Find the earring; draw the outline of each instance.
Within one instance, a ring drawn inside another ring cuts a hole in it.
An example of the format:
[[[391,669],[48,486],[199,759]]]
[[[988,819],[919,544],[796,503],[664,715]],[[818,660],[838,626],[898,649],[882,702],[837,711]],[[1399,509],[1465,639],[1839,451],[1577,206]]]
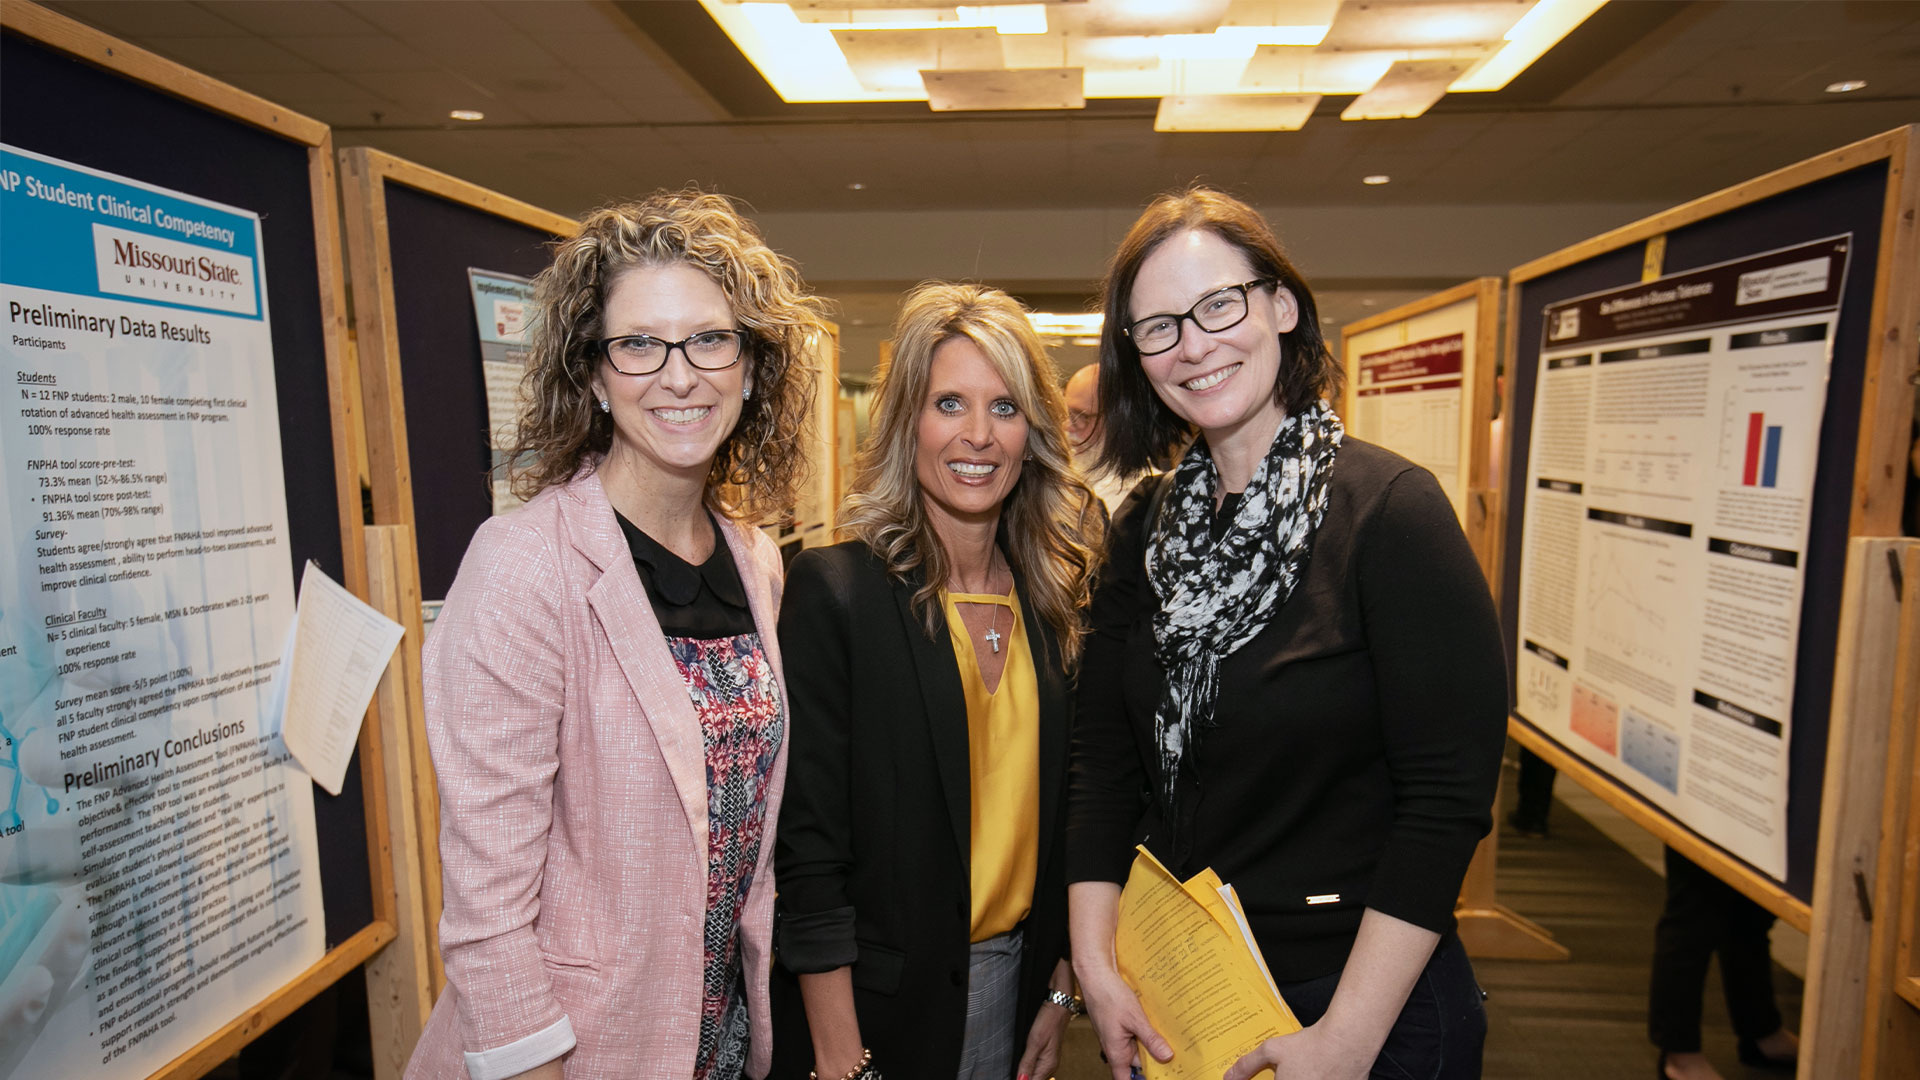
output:
[[[598,408],[604,413],[610,413],[610,400],[603,398],[598,401]]]
[[[753,393],[753,387],[749,384],[743,387],[743,400],[751,400]]]

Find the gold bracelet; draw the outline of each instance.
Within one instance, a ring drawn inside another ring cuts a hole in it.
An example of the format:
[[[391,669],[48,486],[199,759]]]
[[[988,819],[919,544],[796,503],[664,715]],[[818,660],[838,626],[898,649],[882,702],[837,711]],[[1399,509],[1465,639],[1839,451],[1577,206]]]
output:
[[[864,1048],[861,1057],[851,1070],[844,1075],[840,1080],[855,1080],[871,1065],[872,1053],[870,1048]],[[816,1071],[809,1071],[809,1080],[820,1080]]]

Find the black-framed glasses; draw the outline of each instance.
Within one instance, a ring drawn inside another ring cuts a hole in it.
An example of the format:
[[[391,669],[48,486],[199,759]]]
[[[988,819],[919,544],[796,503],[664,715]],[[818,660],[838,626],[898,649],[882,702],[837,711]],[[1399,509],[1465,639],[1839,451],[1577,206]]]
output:
[[[599,353],[621,374],[636,376],[653,374],[663,368],[673,349],[680,349],[690,365],[700,370],[713,371],[728,369],[739,361],[743,352],[746,335],[739,330],[706,330],[679,341],[668,341],[648,335],[629,335],[600,339],[597,343]]]
[[[1210,333],[1227,330],[1243,322],[1249,313],[1248,291],[1271,284],[1267,279],[1256,279],[1245,283],[1223,287],[1205,295],[1186,312],[1157,314],[1131,323],[1122,331],[1134,344],[1140,355],[1151,356],[1171,350],[1180,343],[1183,321],[1190,320],[1202,330]]]

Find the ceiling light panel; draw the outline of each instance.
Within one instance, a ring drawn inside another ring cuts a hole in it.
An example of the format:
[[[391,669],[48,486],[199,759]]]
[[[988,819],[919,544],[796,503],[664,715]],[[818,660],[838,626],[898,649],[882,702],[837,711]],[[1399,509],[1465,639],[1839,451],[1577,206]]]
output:
[[[1296,47],[1263,47],[1256,50],[1243,72],[1239,85],[1243,89],[1286,93],[1361,94],[1374,86],[1397,60],[1406,59],[1405,53],[1394,51],[1325,51]]]
[[[1406,49],[1495,44],[1528,12],[1532,0],[1348,0],[1342,3],[1322,46],[1346,49]]]
[[[1162,63],[1156,38],[1145,36],[1111,36],[1107,37],[1079,37],[1068,41],[1070,62],[1086,68],[1090,73],[1105,72],[1156,71]]]
[[[1342,120],[1400,119],[1418,117],[1445,95],[1450,84],[1464,73],[1470,65],[1467,61],[1439,60],[1400,61],[1392,65],[1374,86],[1354,100],[1341,114]]]
[[[1099,313],[1071,313],[1029,312],[1027,318],[1036,333],[1047,336],[1066,337],[1099,334],[1103,325],[1103,315]]]
[[[920,70],[973,70],[1005,67],[999,35],[992,29],[955,27],[940,29],[884,30],[832,30],[831,36],[861,85],[870,90],[895,93],[916,91],[921,87]]]
[[[1221,95],[1167,95],[1161,99],[1154,127],[1157,132],[1287,131],[1299,130],[1312,115],[1321,98],[1318,94],[1225,94]]]
[[[1227,60],[1188,60],[1164,61],[1155,69],[1143,71],[1106,70],[1087,70],[1085,90],[1089,98],[1123,98],[1158,97],[1175,93],[1206,94],[1223,94],[1239,92],[1241,79],[1249,61],[1243,59]]]
[[[1220,25],[1230,6],[1229,0],[1089,0],[1086,30],[1091,34],[1104,36],[1190,34],[1209,34]]]
[[[922,72],[929,105],[933,111],[966,111],[1082,109],[1086,102],[1082,68],[1044,68],[1031,69],[956,71],[947,70]]]
[[[1159,55],[1164,60],[1235,60],[1243,62],[1251,58],[1258,45],[1254,42],[1212,33],[1197,34],[1166,35],[1157,38]]]
[[[861,0],[857,3],[833,2],[826,0],[791,0],[786,4],[800,20],[841,25],[860,25],[865,22],[910,21],[938,21],[955,22],[960,18],[953,7],[929,3],[925,0]]]
[[[1476,67],[1450,87],[1453,92],[1496,91],[1501,89],[1604,5],[1607,0],[1542,0],[1505,33],[1503,45],[1494,56]]]
[[[1448,91],[1498,90],[1594,12],[1604,0],[1299,0],[1060,0],[944,6],[921,0],[797,0],[794,4],[701,0],[702,5],[786,102],[926,101],[925,72],[1084,68],[1083,97],[1128,98],[1239,93],[1360,95],[1374,88],[1396,62],[1447,60],[1462,64]],[[1421,106],[1402,103],[1383,115],[1404,115]]]
[[[786,102],[870,101],[898,100],[898,96],[869,90],[861,86],[833,38],[831,30],[820,24],[803,24],[786,3],[724,3],[719,0],[702,0],[702,5]]]
[[[1221,26],[1313,25],[1323,28],[1330,26],[1340,5],[1340,0],[1232,0],[1222,20]]]
[[[1049,28],[1044,2],[1023,4],[1002,4],[956,7],[957,16],[964,22],[977,22],[992,25],[1001,35],[1016,36],[1045,35]]]

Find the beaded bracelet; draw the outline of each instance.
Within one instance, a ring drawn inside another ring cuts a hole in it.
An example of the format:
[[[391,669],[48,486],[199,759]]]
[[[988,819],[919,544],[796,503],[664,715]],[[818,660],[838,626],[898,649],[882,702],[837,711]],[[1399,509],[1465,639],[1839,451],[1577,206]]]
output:
[[[863,1048],[862,1055],[852,1068],[841,1080],[882,1080],[878,1071],[871,1068],[872,1053],[870,1048]],[[809,1080],[821,1080],[816,1071],[809,1071]]]

